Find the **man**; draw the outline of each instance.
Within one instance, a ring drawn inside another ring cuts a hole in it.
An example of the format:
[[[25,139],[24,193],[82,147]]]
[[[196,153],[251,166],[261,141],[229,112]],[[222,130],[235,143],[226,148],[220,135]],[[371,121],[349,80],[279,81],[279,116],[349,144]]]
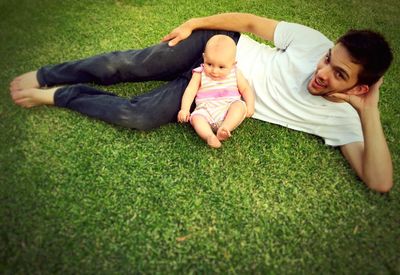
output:
[[[238,66],[254,88],[256,95],[255,118],[323,137],[326,144],[340,147],[343,154],[355,171],[368,187],[379,192],[388,192],[393,186],[393,174],[391,158],[381,125],[378,107],[379,91],[383,75],[390,65],[392,58],[391,50],[385,40],[378,34],[367,31],[357,31],[346,34],[335,45],[319,32],[301,25],[277,21],[249,14],[233,13],[192,19],[184,23],[165,37],[163,41],[170,41],[143,50],[113,53],[47,67],[20,76],[11,83],[11,94],[15,103],[25,107],[47,104],[65,107],[108,122],[132,128],[147,129],[175,121],[182,94],[189,81],[192,69],[200,64],[205,43],[213,34],[222,33],[231,36],[238,45],[237,58]],[[82,85],[65,86],[60,88],[40,89],[40,87],[89,82],[111,84],[123,81],[145,81],[149,80],[170,80],[167,84],[149,93],[129,100]],[[238,32],[249,32],[274,43],[276,49],[261,44]],[[208,31],[194,31],[204,28]]]

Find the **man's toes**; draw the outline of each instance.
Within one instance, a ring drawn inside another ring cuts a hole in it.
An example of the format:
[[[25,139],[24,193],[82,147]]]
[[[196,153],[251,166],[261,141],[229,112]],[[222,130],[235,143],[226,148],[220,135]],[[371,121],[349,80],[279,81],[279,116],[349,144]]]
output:
[[[18,92],[14,90],[11,90],[11,94],[10,92],[11,97],[14,101],[18,99]]]
[[[11,91],[11,96],[14,101],[17,101],[22,99],[27,98],[27,91],[23,90],[17,90],[12,92]]]
[[[19,90],[18,81],[15,80],[11,82],[10,85],[10,91],[13,92]]]
[[[29,108],[33,106],[33,104],[31,98],[27,97],[23,92],[15,92],[13,93],[12,94],[12,98],[15,104],[25,108]]]
[[[12,93],[15,92],[19,91],[20,89],[19,90],[16,86],[12,86],[11,85],[10,90]]]
[[[14,102],[15,104],[20,106],[25,107],[26,100],[24,99],[18,99],[14,100]]]

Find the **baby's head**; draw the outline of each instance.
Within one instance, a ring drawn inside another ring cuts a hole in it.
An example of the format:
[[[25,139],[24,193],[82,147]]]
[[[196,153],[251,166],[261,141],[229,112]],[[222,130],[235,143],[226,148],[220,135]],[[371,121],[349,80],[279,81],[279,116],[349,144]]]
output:
[[[215,80],[222,79],[228,75],[232,68],[236,63],[236,45],[233,39],[228,36],[224,35],[214,35],[207,43],[203,54],[204,64],[204,70],[207,76],[208,76]]]

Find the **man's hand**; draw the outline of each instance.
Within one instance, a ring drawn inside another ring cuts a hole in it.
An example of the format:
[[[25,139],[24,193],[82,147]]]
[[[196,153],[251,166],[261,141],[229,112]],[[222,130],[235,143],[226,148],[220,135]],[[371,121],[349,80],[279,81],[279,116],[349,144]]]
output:
[[[348,144],[341,146],[342,153],[360,177],[367,185],[370,188],[379,192],[386,192],[390,191],[393,185],[393,167],[390,152],[382,128],[378,106],[379,96],[379,90],[384,78],[381,78],[378,82],[373,85],[365,92],[361,94],[356,92],[342,93],[333,94],[332,97],[340,99],[352,105],[358,112],[363,130],[364,142],[359,142]]]
[[[353,106],[359,113],[364,111],[365,110],[373,108],[378,108],[379,96],[379,89],[383,82],[383,77],[376,82],[376,83],[369,87],[369,88],[368,92],[358,95],[351,94],[341,93],[332,94],[331,96],[335,98],[343,100],[347,102]]]
[[[166,42],[169,41],[168,44],[171,47],[176,45],[181,41],[187,38],[191,35],[192,31],[192,29],[189,25],[188,22],[186,22],[184,23],[173,30],[170,33],[163,37],[162,42]]]

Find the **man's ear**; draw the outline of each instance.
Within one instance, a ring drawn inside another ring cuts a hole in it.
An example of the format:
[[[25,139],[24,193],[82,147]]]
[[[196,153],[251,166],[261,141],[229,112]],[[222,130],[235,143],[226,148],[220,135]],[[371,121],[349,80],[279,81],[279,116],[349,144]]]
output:
[[[369,86],[364,84],[360,84],[358,85],[357,85],[347,92],[348,95],[362,95],[368,92],[369,90]]]

